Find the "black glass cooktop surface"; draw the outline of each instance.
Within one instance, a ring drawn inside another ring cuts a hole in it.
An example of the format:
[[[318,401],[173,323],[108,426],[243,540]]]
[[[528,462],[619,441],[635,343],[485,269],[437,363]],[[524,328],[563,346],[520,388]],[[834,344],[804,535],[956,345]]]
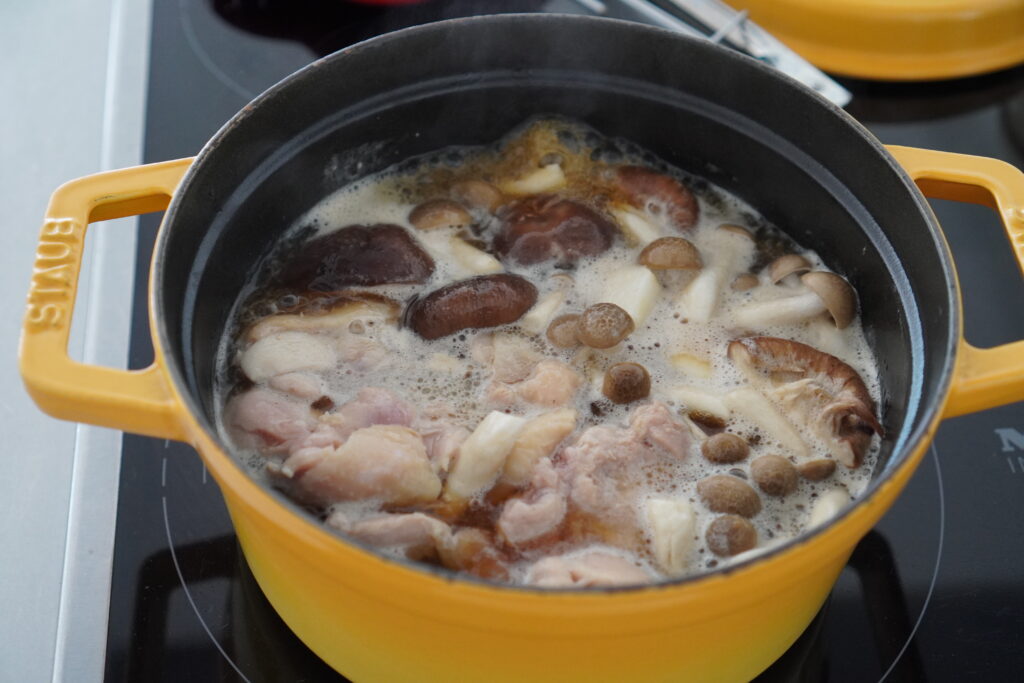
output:
[[[1024,669],[1024,583],[1020,580],[1024,543],[1024,403],[944,422],[930,452],[895,506],[857,548],[825,607],[801,639],[759,681],[932,681],[1019,680]],[[220,494],[197,454],[185,445],[127,435],[124,440],[106,664],[107,681],[344,681],[302,645],[275,614],[256,585],[240,553]],[[260,91],[321,55],[370,36],[414,24],[497,9],[500,4],[442,0],[386,9],[332,0],[154,0],[144,160],[151,162],[193,155],[220,126]],[[885,142],[992,156],[1024,168],[1024,67],[980,78],[929,84],[844,83],[855,95],[847,109]],[[1024,285],[996,216],[985,208],[936,200],[935,209],[952,246],[965,296],[967,338],[982,347],[1024,338]],[[131,358],[133,367],[142,367],[151,359],[145,309],[146,266],[159,218],[147,215],[141,222]],[[501,2],[501,11],[546,11],[550,2]]]

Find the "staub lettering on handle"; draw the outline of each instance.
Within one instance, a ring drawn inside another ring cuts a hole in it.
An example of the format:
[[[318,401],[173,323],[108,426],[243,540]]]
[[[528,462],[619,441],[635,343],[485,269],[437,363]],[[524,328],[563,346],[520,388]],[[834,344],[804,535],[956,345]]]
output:
[[[28,299],[27,321],[31,329],[38,330],[63,327],[67,322],[67,312],[76,275],[76,265],[85,227],[76,221],[65,219],[61,220],[49,220],[43,225],[41,239],[38,245]]]

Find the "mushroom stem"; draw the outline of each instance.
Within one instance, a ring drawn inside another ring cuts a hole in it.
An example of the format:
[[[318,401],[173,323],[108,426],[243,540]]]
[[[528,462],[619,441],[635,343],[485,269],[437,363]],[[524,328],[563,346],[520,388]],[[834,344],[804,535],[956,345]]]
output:
[[[818,295],[812,292],[808,292],[794,296],[751,304],[735,311],[733,320],[740,326],[755,328],[773,325],[780,325],[796,323],[819,315],[827,311],[826,305]]]

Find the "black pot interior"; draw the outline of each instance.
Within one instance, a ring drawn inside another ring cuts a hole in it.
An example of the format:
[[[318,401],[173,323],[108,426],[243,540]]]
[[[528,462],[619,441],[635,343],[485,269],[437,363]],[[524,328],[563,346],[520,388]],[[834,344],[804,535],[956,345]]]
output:
[[[155,284],[164,343],[175,378],[191,397],[192,409],[214,436],[212,395],[216,347],[235,297],[284,230],[324,196],[355,179],[408,158],[448,146],[491,143],[533,115],[556,114],[583,121],[604,134],[632,140],[674,165],[706,178],[745,199],[802,245],[813,249],[857,288],[869,340],[878,353],[883,391],[882,416],[887,430],[879,469],[893,465],[918,437],[947,387],[958,329],[951,266],[928,208],[870,135],[831,105],[760,64],[711,45],[656,29],[614,21],[545,15],[505,16],[444,22],[392,34],[327,57],[274,88],[235,117],[204,150],[169,208],[160,240]]]

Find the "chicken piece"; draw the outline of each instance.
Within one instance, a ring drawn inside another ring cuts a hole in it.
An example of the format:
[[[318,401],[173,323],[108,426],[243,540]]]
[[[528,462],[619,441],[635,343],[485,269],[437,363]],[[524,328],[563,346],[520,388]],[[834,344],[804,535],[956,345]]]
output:
[[[452,460],[458,452],[461,445],[470,435],[470,431],[466,428],[447,419],[439,418],[440,419],[418,420],[414,425],[414,429],[422,435],[432,466],[437,473],[447,472]]]
[[[571,503],[596,522],[604,537],[618,546],[634,543],[641,525],[637,517],[637,493],[646,482],[649,473],[672,466],[690,452],[692,436],[687,426],[674,420],[665,404],[655,402],[635,409],[628,429],[597,426],[585,430],[576,443],[563,450],[560,470],[569,485]]]
[[[242,448],[259,450],[265,454],[286,452],[310,436],[317,423],[308,403],[297,401],[274,391],[262,388],[255,388],[232,397],[225,410],[225,422],[236,444]]]
[[[501,481],[515,487],[523,486],[530,480],[535,466],[542,458],[550,456],[564,439],[575,430],[578,416],[574,409],[562,409],[543,414],[527,422],[506,460]]]
[[[292,372],[272,377],[268,382],[268,386],[281,392],[286,393],[301,399],[314,400],[324,395],[325,391],[323,380],[317,375],[306,372]]]
[[[438,551],[442,564],[448,569],[472,574],[481,578],[507,580],[509,576],[507,562],[496,546],[493,538],[489,533],[477,528],[463,528],[450,536],[446,541],[438,546]]]
[[[559,475],[549,458],[544,458],[536,463],[530,483],[530,489],[524,494],[507,501],[497,522],[497,528],[504,538],[513,545],[520,545],[540,538],[557,529],[565,517],[567,510],[567,500]]]
[[[527,572],[526,581],[528,585],[553,588],[614,586],[646,584],[652,582],[653,576],[636,562],[609,551],[591,550],[580,554],[546,557],[533,564]]]
[[[319,459],[314,463],[301,469],[293,468],[293,477],[297,492],[310,501],[323,505],[352,500],[379,500],[386,503],[405,505],[435,500],[441,492],[441,482],[432,469],[422,438],[415,431],[403,426],[379,424],[354,431],[340,447],[320,449]],[[285,463],[286,468],[296,456],[303,458],[309,457],[311,449],[303,449]]]
[[[346,534],[355,539],[379,548],[402,548],[420,555],[435,551],[439,544],[447,543],[451,534],[450,527],[440,520],[422,513],[389,514],[353,522],[341,511],[334,511],[327,517],[326,524]]]
[[[410,426],[415,418],[415,409],[408,403],[389,390],[375,387],[367,387],[359,390],[357,397],[340,406],[335,412],[325,414],[320,419],[321,423],[329,428],[325,433],[331,437],[334,445],[341,445],[349,435],[357,430],[375,425],[393,425]]]
[[[390,355],[388,348],[379,341],[363,334],[354,334],[347,332],[340,332],[335,342],[335,348],[339,362],[352,370],[361,371],[371,370],[381,365]]]
[[[635,410],[630,421],[630,429],[647,445],[654,445],[675,460],[679,460],[687,455],[690,444],[690,432],[688,428],[675,420],[665,405],[661,403],[652,403]]]
[[[337,353],[328,339],[316,335],[293,331],[286,331],[264,337],[247,348],[241,355],[239,363],[246,376],[254,382],[260,382],[279,375],[301,371],[317,372],[333,368],[338,362]]]
[[[566,364],[556,360],[545,360],[538,363],[529,377],[514,386],[518,396],[528,403],[540,406],[551,407],[557,407],[566,405],[572,401],[582,381],[579,375]]]
[[[528,377],[540,358],[540,354],[523,338],[501,333],[479,334],[471,341],[471,354],[478,363],[492,367],[493,372],[492,379],[497,382],[512,383],[521,381]]]
[[[883,435],[883,430],[876,416],[874,403],[862,379],[854,369],[837,358],[801,343],[790,340],[770,337],[750,337],[730,342],[728,351],[730,359],[741,369],[755,387],[777,402],[790,419],[799,424],[807,425],[821,438],[838,461],[851,468],[857,467],[862,461],[874,434]]]

